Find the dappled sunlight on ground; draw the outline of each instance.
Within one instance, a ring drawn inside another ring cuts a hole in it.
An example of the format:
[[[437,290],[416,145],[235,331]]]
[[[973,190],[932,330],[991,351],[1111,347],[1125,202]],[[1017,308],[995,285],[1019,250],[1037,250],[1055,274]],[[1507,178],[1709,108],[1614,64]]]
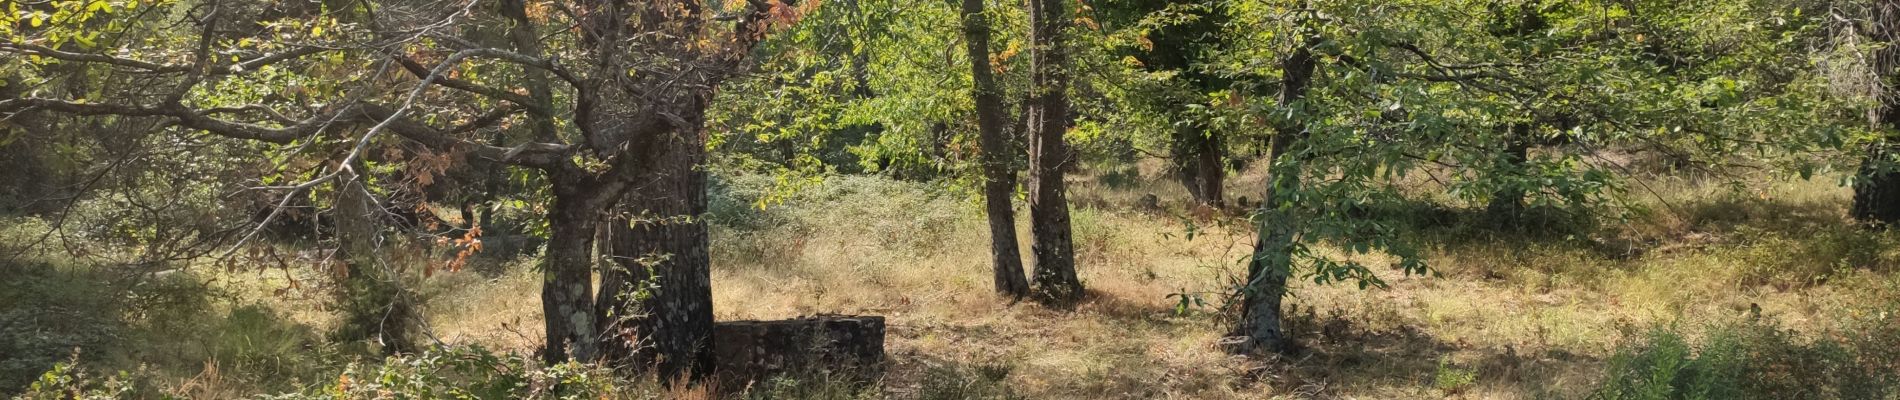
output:
[[[985,224],[971,201],[929,186],[869,178],[838,178],[772,207],[729,210],[761,223],[713,228],[715,314],[719,320],[776,319],[818,314],[866,314],[887,316],[890,365],[879,390],[894,397],[919,397],[945,389],[931,385],[949,370],[969,379],[995,380],[995,388],[963,387],[965,394],[997,389],[1025,398],[1572,398],[1585,396],[1602,381],[1607,359],[1640,332],[1661,325],[1694,334],[1706,326],[1759,316],[1798,331],[1824,335],[1883,299],[1900,298],[1894,236],[1860,233],[1842,225],[1846,191],[1825,184],[1776,181],[1751,196],[1685,184],[1657,185],[1675,211],[1634,216],[1589,237],[1545,239],[1456,227],[1417,228],[1437,276],[1405,276],[1380,255],[1357,256],[1388,284],[1385,289],[1295,281],[1287,322],[1301,349],[1278,360],[1233,357],[1219,348],[1233,310],[1221,308],[1253,238],[1243,213],[1188,218],[1177,200],[1156,211],[1127,206],[1148,193],[1179,193],[1177,184],[1149,179],[1111,189],[1083,178],[1074,191],[1079,206],[1074,215],[1080,274],[1091,291],[1073,310],[1054,310],[993,295]],[[539,276],[526,258],[504,262],[499,277],[464,272],[439,274],[424,286],[432,336],[446,343],[481,345],[524,353],[540,345]],[[314,299],[281,298],[266,303],[307,327],[328,324]],[[266,279],[235,286],[243,296],[261,296],[284,283]],[[1249,172],[1236,178],[1236,193],[1261,178]],[[1837,260],[1816,267],[1809,260]]]

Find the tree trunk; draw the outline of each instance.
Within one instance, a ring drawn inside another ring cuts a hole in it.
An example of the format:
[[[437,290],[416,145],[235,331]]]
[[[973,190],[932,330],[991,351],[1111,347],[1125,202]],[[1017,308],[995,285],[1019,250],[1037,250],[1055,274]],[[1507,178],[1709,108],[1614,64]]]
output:
[[[1242,308],[1236,334],[1245,340],[1232,350],[1243,353],[1282,353],[1291,347],[1282,324],[1282,301],[1287,291],[1287,282],[1292,270],[1292,259],[1297,231],[1297,192],[1301,190],[1300,165],[1304,155],[1288,154],[1306,135],[1305,115],[1297,109],[1304,100],[1315,69],[1311,49],[1321,43],[1316,36],[1309,36],[1303,44],[1282,60],[1283,79],[1278,96],[1280,106],[1295,108],[1291,118],[1277,125],[1265,161],[1272,166],[1272,174],[1264,193],[1257,230],[1258,239],[1249,266],[1248,280],[1241,290]]]
[[[1886,132],[1880,142],[1868,145],[1854,188],[1852,214],[1858,220],[1867,224],[1889,226],[1900,222],[1900,171],[1893,158],[1900,150],[1900,104],[1900,93],[1895,93],[1894,86],[1900,84],[1900,0],[1882,0],[1873,6],[1869,30],[1872,42],[1884,44],[1873,51],[1872,66],[1879,82],[1876,108],[1868,113],[1870,126],[1877,131]]]
[[[1224,191],[1225,167],[1223,163],[1222,137],[1199,124],[1185,124],[1176,128],[1173,147],[1175,161],[1178,168],[1177,177],[1189,194],[1193,204],[1218,208],[1224,207]]]
[[[1273,206],[1291,200],[1287,196],[1298,189],[1300,182],[1297,163],[1289,161],[1284,167],[1275,166],[1272,180],[1265,192],[1263,206],[1257,227],[1259,231],[1245,286],[1241,290],[1243,299],[1238,334],[1246,339],[1236,350],[1243,353],[1277,353],[1289,350],[1290,343],[1285,335],[1282,320],[1282,303],[1287,291],[1287,284],[1291,273],[1296,221],[1292,210]],[[1272,158],[1281,158],[1286,145],[1276,136]]]
[[[556,199],[547,216],[550,232],[542,267],[544,278],[542,293],[547,342],[542,357],[548,365],[569,360],[594,361],[600,354],[596,345],[601,335],[597,329],[592,285],[598,224],[611,197],[603,194],[596,179],[577,166],[565,165],[547,172]],[[498,11],[511,22],[509,36],[515,51],[532,56],[544,54],[536,28],[527,14],[526,2],[521,0],[502,0]],[[525,68],[522,83],[527,87],[530,99],[543,109],[554,110],[555,103],[548,72],[537,68]],[[553,116],[532,114],[528,115],[530,129],[536,141],[559,142]],[[498,182],[491,180],[490,187],[499,187]]]
[[[570,169],[550,172],[555,199],[548,215],[550,234],[542,267],[544,278],[542,293],[547,342],[542,354],[543,361],[552,364],[573,360],[586,362],[596,359],[598,354],[592,283],[593,256],[592,251],[595,229],[601,217],[601,207],[595,200],[597,193],[591,193],[589,180],[574,176],[585,172]]]
[[[378,252],[382,241],[380,228],[377,224],[377,204],[367,191],[360,176],[346,170],[336,179],[335,232],[340,244],[337,256],[347,267],[340,285],[339,302],[344,313],[344,322],[338,333],[345,340],[371,339],[380,344],[385,355],[412,353],[417,349],[413,334],[418,324],[411,294],[406,292],[401,271],[387,264]]]
[[[1855,181],[1852,211],[1853,217],[1864,223],[1883,226],[1892,226],[1900,222],[1900,172],[1895,171],[1891,157],[1900,151],[1896,146],[1881,144],[1872,146],[1863,160],[1859,178]],[[1888,141],[1900,141],[1889,137]]]
[[[1032,248],[1034,255],[1033,285],[1037,297],[1048,304],[1067,305],[1080,298],[1084,291],[1075,270],[1070,217],[1065,191],[1064,174],[1073,164],[1073,156],[1064,138],[1069,118],[1068,102],[1066,96],[1068,81],[1066,49],[1062,34],[1067,20],[1063,0],[1029,0],[1032,90],[1027,108],[1030,152],[1029,196]]]
[[[1486,207],[1486,213],[1494,223],[1507,225],[1520,221],[1525,209],[1527,192],[1519,182],[1510,182],[1493,193]],[[1511,125],[1507,134],[1507,146],[1492,173],[1519,175],[1523,174],[1530,147],[1528,133],[1529,126],[1522,124]]]
[[[974,83],[973,93],[979,125],[979,139],[983,163],[985,207],[990,229],[995,291],[999,294],[1014,298],[1021,298],[1029,295],[1029,285],[1025,277],[1015,226],[1012,203],[1016,178],[1011,146],[1006,131],[1002,95],[990,69],[988,45],[991,37],[989,22],[983,8],[983,0],[962,0],[964,35]]]
[[[621,200],[623,214],[611,228],[612,256],[618,267],[604,274],[598,301],[607,357],[639,371],[652,368],[664,379],[699,379],[710,375],[713,364],[711,341],[713,322],[707,225],[702,221],[706,209],[705,138],[698,129],[660,139],[652,149],[640,150],[651,160],[632,183],[633,190]]]

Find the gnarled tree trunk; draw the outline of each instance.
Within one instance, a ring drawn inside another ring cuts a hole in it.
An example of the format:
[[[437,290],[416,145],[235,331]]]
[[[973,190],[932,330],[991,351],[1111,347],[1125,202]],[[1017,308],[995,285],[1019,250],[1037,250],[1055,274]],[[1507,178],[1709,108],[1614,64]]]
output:
[[[554,202],[547,215],[550,233],[541,269],[544,275],[542,297],[547,342],[542,353],[543,361],[552,364],[569,360],[592,361],[598,356],[593,290],[593,243],[595,231],[605,207],[599,194],[588,189],[592,180],[582,176],[584,172],[559,168],[551,173]]]
[[[991,70],[988,46],[991,36],[991,28],[983,7],[983,0],[962,0],[963,26],[967,52],[970,60],[974,85],[973,93],[979,125],[979,143],[981,147],[984,179],[985,209],[991,234],[991,249],[995,290],[1002,295],[1018,299],[1029,295],[1030,287],[1025,277],[1015,227],[1012,203],[1016,181],[1014,157],[1006,131],[1002,96]]]
[[[1521,186],[1513,184],[1499,188],[1493,193],[1486,207],[1486,214],[1495,223],[1508,224],[1520,221],[1527,206],[1526,201],[1527,191]],[[1505,174],[1524,174],[1524,168],[1529,156],[1530,142],[1528,124],[1514,124],[1506,134],[1507,145],[1492,173]]]

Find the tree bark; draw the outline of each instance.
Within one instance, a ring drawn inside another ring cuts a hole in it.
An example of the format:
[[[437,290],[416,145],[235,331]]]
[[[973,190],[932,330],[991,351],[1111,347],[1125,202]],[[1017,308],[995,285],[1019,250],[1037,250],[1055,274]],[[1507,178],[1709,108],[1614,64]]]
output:
[[[550,234],[542,266],[544,277],[542,295],[547,342],[542,354],[543,360],[549,364],[573,360],[585,362],[595,360],[598,355],[592,284],[593,257],[592,250],[595,231],[603,210],[597,194],[589,190],[591,179],[575,175],[585,173],[566,168],[550,172],[554,200],[547,216]]]
[[[1854,188],[1852,215],[1858,220],[1869,225],[1890,226],[1900,222],[1900,168],[1896,168],[1894,157],[1900,154],[1900,93],[1896,93],[1895,86],[1900,84],[1900,0],[1882,0],[1873,5],[1869,28],[1870,40],[1884,45],[1873,50],[1872,66],[1879,85],[1876,91],[1878,105],[1868,113],[1870,127],[1885,134],[1880,141],[1867,146]]]
[[[1064,175],[1073,165],[1073,156],[1064,136],[1069,121],[1067,57],[1062,33],[1067,21],[1063,0],[1029,0],[1032,90],[1027,109],[1030,155],[1029,191],[1032,249],[1034,255],[1033,282],[1035,295],[1047,304],[1068,305],[1081,297],[1084,289],[1076,274],[1069,209],[1066,199]]]
[[[1244,339],[1233,350],[1243,353],[1275,353],[1287,351],[1291,347],[1282,324],[1282,302],[1287,290],[1287,282],[1292,270],[1292,259],[1297,231],[1297,201],[1295,196],[1301,189],[1301,165],[1304,155],[1290,154],[1296,144],[1307,136],[1303,113],[1296,110],[1289,119],[1276,125],[1276,131],[1270,143],[1266,160],[1272,167],[1271,177],[1263,195],[1255,247],[1249,266],[1248,280],[1241,290],[1242,308],[1236,334]],[[1305,99],[1316,66],[1310,50],[1320,43],[1316,36],[1309,36],[1303,44],[1282,60],[1283,79],[1278,96],[1280,107],[1299,108]]]
[[[604,272],[599,299],[607,357],[639,371],[651,368],[664,379],[699,379],[710,375],[713,364],[711,341],[713,322],[707,225],[702,218],[706,210],[705,137],[695,130],[660,139],[648,152],[652,161],[633,183],[634,190],[622,199],[620,222],[611,226],[612,256],[618,268]]]
[[[996,293],[1013,298],[1027,297],[1030,289],[1025,275],[1016,233],[1012,203],[1016,181],[1014,157],[1008,136],[1000,88],[992,74],[988,47],[991,36],[991,27],[984,11],[983,0],[962,0],[964,36],[974,85],[973,92],[979,126],[979,144],[981,148],[984,179],[985,209],[990,229],[994,282]]]
[[[1900,147],[1887,145],[1873,145],[1863,160],[1859,179],[1855,180],[1852,213],[1856,220],[1869,224],[1890,227],[1900,222],[1900,175],[1890,166],[1883,168],[1877,166],[1881,164],[1892,164],[1890,160],[1894,154],[1900,154]],[[1900,138],[1888,138],[1892,140]]]
[[[606,334],[596,338],[610,361],[638,372],[652,370],[670,383],[679,378],[696,380],[709,376],[713,367],[710,337],[713,330],[708,233],[702,217],[706,209],[706,158],[705,113],[720,82],[742,70],[741,63],[754,44],[765,36],[773,14],[765,2],[755,2],[733,21],[735,30],[724,48],[708,49],[703,41],[681,40],[705,35],[710,12],[702,2],[686,0],[627,2],[623,0],[594,0],[586,2],[581,30],[582,43],[593,50],[595,74],[577,88],[582,94],[575,111],[582,137],[600,152],[615,154],[609,180],[623,184],[628,194],[618,201],[621,222],[608,227],[612,241],[610,256],[618,267],[605,271],[590,322]],[[682,62],[652,64],[637,54],[674,59]]]

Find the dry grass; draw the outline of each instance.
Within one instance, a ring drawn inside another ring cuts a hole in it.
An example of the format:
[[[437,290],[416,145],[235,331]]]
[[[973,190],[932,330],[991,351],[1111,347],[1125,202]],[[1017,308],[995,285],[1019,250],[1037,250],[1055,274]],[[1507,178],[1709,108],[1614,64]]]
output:
[[[886,395],[929,398],[936,370],[984,370],[1022,398],[1510,398],[1583,397],[1601,378],[1604,360],[1637,330],[1662,323],[1687,328],[1743,317],[1754,304],[1768,317],[1817,333],[1875,300],[1896,298],[1893,252],[1854,250],[1857,244],[1894,244],[1894,239],[1843,228],[1847,190],[1825,182],[1772,181],[1748,193],[1657,179],[1654,194],[1638,194],[1653,210],[1604,229],[1599,238],[1539,241],[1510,239],[1510,235],[1436,243],[1429,258],[1442,277],[1406,277],[1394,271],[1379,271],[1390,287],[1381,291],[1298,283],[1292,303],[1295,328],[1307,350],[1290,359],[1262,363],[1230,357],[1215,347],[1225,330],[1216,308],[1192,308],[1178,314],[1171,294],[1198,294],[1217,305],[1250,240],[1244,223],[1183,219],[1178,212],[1141,212],[1131,206],[1146,192],[1178,200],[1180,188],[1149,173],[1133,187],[1111,188],[1086,178],[1075,180],[1075,230],[1082,277],[1094,296],[1071,312],[1009,302],[991,295],[985,229],[972,203],[928,186],[863,178],[840,178],[765,210],[746,210],[733,217],[761,223],[715,228],[715,312],[721,320],[785,318],[820,313],[887,315],[891,329],[887,345],[894,365],[882,385]],[[456,289],[443,291],[433,302],[436,330],[448,338],[510,348],[530,346],[539,324],[520,325],[538,312],[532,273],[518,272],[495,279],[444,279]],[[1249,171],[1229,184],[1236,194],[1258,186],[1260,173]],[[1789,252],[1833,259],[1797,260]],[[1444,233],[1424,233],[1426,240],[1447,239]],[[743,181],[729,195],[745,197]]]
[[[1227,355],[1216,347],[1228,328],[1221,305],[1252,239],[1243,217],[1185,218],[1182,190],[1146,162],[1132,167],[1142,178],[1113,182],[1088,174],[1072,176],[1076,249],[1089,299],[1069,312],[1007,301],[991,294],[985,222],[969,197],[926,184],[857,177],[835,178],[763,210],[750,207],[771,185],[763,179],[738,177],[713,194],[715,313],[720,320],[784,318],[823,313],[886,315],[892,366],[878,388],[882,396],[927,399],[956,398],[1578,398],[1602,382],[1607,358],[1653,325],[1677,327],[1691,337],[1704,327],[1749,317],[1756,306],[1765,318],[1812,335],[1840,334],[1844,321],[1876,314],[1900,296],[1900,235],[1865,233],[1846,225],[1847,190],[1824,178],[1806,182],[1767,178],[1741,190],[1664,177],[1646,178],[1630,217],[1569,237],[1528,236],[1460,225],[1412,227],[1438,277],[1405,276],[1395,270],[1377,270],[1390,287],[1370,290],[1296,282],[1288,314],[1304,351],[1282,360],[1248,360]],[[125,357],[163,369],[180,394],[210,395],[293,389],[314,382],[260,378],[259,366],[319,372],[331,367],[289,364],[331,359],[303,354],[332,345],[298,348],[290,338],[263,342],[276,347],[234,351],[280,332],[322,332],[335,323],[313,271],[198,271],[193,274],[224,293],[207,308],[180,315],[212,321],[194,329],[210,336],[153,340]],[[527,352],[540,344],[539,276],[524,259],[434,276],[422,287],[432,336],[450,344],[479,344],[502,351]],[[1229,182],[1230,197],[1254,193],[1262,182],[1260,171],[1244,171]],[[1138,199],[1151,192],[1163,199],[1164,211],[1139,210]],[[1199,296],[1211,306],[1177,309],[1178,295]],[[1406,182],[1412,193],[1432,198],[1430,183]]]

